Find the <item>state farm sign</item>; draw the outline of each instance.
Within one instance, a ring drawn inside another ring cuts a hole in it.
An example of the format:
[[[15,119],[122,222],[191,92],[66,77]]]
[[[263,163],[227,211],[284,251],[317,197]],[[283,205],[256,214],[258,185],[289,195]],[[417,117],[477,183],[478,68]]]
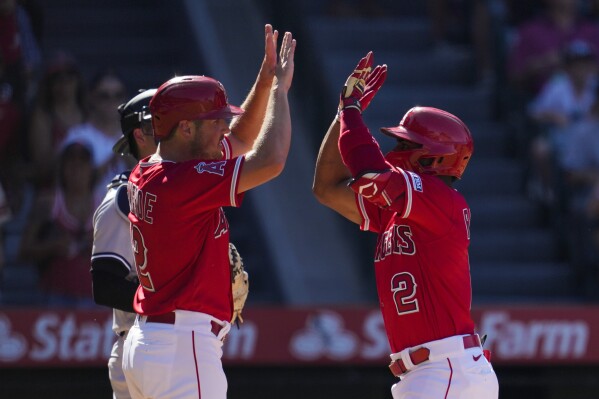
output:
[[[96,365],[100,359],[108,359],[113,344],[116,337],[111,329],[112,323],[112,312],[82,312],[21,310],[6,312],[0,311],[0,365],[8,366],[15,364],[22,366],[67,365]]]
[[[596,345],[590,345],[599,338],[599,307],[558,307],[554,308],[542,307],[518,307],[509,309],[483,310],[479,309],[474,313],[478,331],[489,335],[484,348],[492,350],[494,362],[537,363],[547,364],[552,363],[599,363],[599,351]]]
[[[294,309],[274,308],[272,309],[253,309],[247,313],[249,317],[239,330],[233,327],[225,342],[223,359],[225,364],[275,364],[288,363],[319,364],[352,363],[363,364],[367,363],[381,364],[387,361],[390,350],[381,315],[378,309],[367,308],[361,309],[322,309],[316,308]]]
[[[377,308],[264,308],[249,307],[244,313],[245,322],[240,329],[233,327],[225,342],[223,360],[224,365],[280,365],[309,364],[320,365],[351,364],[387,366],[390,351],[381,315]],[[474,309],[473,314],[479,333],[489,335],[484,348],[492,350],[494,364],[567,364],[599,363],[599,349],[589,343],[599,340],[599,307],[488,307]],[[116,337],[111,330],[112,314],[109,310],[82,311],[33,309],[0,309],[0,367],[63,366],[105,366],[113,343]]]

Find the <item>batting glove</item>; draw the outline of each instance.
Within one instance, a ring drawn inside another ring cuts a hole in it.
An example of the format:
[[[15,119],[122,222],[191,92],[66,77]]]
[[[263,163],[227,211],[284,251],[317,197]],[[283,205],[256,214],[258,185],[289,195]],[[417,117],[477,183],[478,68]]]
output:
[[[365,81],[365,88],[363,93],[359,101],[361,105],[363,112],[367,108],[371,101],[382,86],[386,78],[387,74],[387,65],[386,64],[382,65],[377,65],[371,73],[369,73]]]
[[[352,108],[356,109],[361,113],[363,109],[360,100],[363,96],[365,92],[366,83],[366,79],[369,75],[372,69],[372,51],[360,60],[357,66],[347,79],[341,92],[338,110],[340,112],[343,110]]]

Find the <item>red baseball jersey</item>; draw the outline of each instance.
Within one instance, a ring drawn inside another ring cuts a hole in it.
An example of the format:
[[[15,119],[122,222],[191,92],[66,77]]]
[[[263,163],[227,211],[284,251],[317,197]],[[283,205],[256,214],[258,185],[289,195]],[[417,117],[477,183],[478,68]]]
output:
[[[206,313],[222,320],[230,320],[232,315],[232,300],[230,267],[228,255],[229,237],[229,226],[222,206],[240,206],[244,194],[236,194],[244,157],[227,160],[213,161],[192,160],[177,163],[152,157],[143,160],[135,167],[129,178],[128,191],[130,206],[131,233],[140,285],[134,299],[134,310],[143,315],[159,314],[179,309]]]
[[[475,328],[470,315],[471,301],[471,285],[468,254],[470,218],[470,210],[463,196],[454,189],[449,187],[438,177],[396,169],[398,175],[405,186],[405,193],[387,209],[382,209],[368,202],[364,197],[357,195],[357,204],[362,217],[361,229],[378,233],[374,264],[379,301],[391,349],[395,353],[409,347],[459,334],[472,334]]]

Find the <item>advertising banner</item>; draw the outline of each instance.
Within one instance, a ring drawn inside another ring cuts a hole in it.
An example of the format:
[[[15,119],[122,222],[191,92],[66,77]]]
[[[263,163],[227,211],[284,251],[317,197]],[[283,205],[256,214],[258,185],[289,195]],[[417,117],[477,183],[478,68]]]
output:
[[[222,362],[226,365],[388,365],[390,351],[382,318],[378,308],[370,307],[249,307],[244,312],[244,322],[238,330],[234,325],[225,341]],[[492,352],[492,363],[499,365],[599,364],[599,346],[591,343],[599,341],[599,306],[529,306],[503,306],[499,307],[480,307],[472,310],[478,333],[488,337],[484,347]],[[116,337],[112,329],[112,314],[110,310],[79,310],[32,308],[0,309],[0,367],[96,367],[105,365]]]

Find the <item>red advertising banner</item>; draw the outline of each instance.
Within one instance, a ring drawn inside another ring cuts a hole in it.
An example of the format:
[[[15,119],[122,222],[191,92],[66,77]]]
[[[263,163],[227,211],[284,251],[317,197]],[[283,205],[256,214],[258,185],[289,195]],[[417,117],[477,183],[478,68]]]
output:
[[[248,307],[244,313],[245,322],[240,329],[233,327],[225,342],[223,360],[224,365],[333,365],[337,364],[374,365],[387,365],[389,357],[389,348],[381,315],[377,308],[361,307],[322,307],[298,308],[276,307]],[[478,333],[489,335],[484,348],[491,350],[495,365],[599,364],[599,346],[590,343],[599,342],[599,306],[566,306],[554,307],[528,306],[477,307],[473,311]],[[68,367],[105,366],[116,337],[112,331],[112,311],[66,310],[13,308],[0,310],[0,367]]]

